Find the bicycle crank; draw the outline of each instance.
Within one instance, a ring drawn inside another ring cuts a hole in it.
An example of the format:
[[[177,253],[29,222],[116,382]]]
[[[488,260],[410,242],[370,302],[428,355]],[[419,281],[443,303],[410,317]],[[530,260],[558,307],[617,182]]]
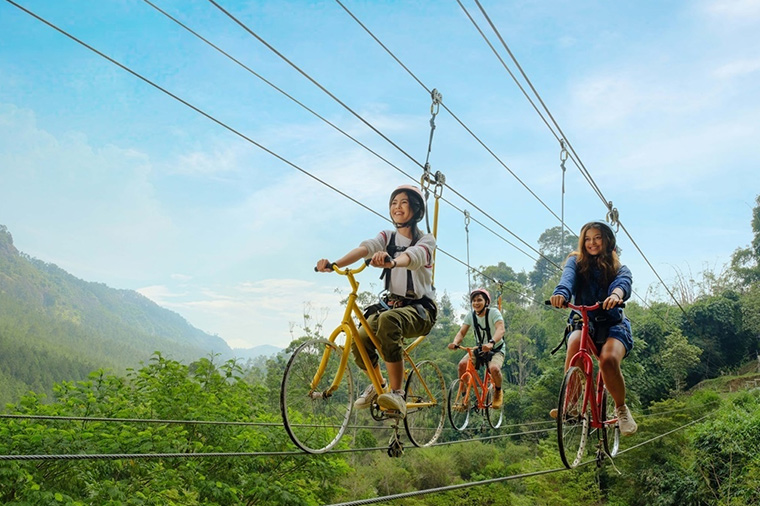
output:
[[[402,456],[404,452],[403,444],[399,438],[398,427],[398,423],[393,425],[394,432],[391,436],[389,443],[389,447],[387,451],[388,456],[392,458],[397,458]]]

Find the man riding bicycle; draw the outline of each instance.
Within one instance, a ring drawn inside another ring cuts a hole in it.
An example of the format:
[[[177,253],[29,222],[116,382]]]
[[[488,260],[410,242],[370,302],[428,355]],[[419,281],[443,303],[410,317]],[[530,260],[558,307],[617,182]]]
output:
[[[467,313],[460,329],[454,338],[452,343],[448,343],[448,348],[454,351],[461,343],[472,325],[477,343],[480,348],[480,356],[489,369],[495,388],[495,393],[492,405],[494,409],[500,409],[503,402],[502,379],[501,368],[505,359],[503,338],[505,330],[503,317],[498,309],[489,307],[491,300],[489,292],[482,287],[471,291],[470,298],[473,311]],[[461,379],[466,370],[469,353],[462,358],[458,365],[458,372]],[[480,365],[476,363],[476,368]]]

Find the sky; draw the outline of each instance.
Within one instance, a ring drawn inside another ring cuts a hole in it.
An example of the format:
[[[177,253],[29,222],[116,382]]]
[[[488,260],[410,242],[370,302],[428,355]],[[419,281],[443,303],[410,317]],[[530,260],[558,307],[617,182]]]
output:
[[[760,190],[757,148],[760,144],[760,0],[603,2],[599,1],[479,1],[400,1],[308,1],[142,1],[20,0],[16,2],[199,110],[190,107],[51,28],[9,2],[0,1],[0,217],[21,252],[63,268],[78,278],[140,293],[238,349],[267,344],[282,347],[301,334],[305,315],[329,328],[338,323],[345,278],[312,271],[318,258],[336,259],[389,225],[385,220],[325,185],[330,185],[385,217],[391,189],[419,180],[428,151],[431,169],[446,176],[439,217],[436,287],[458,302],[468,290],[467,258],[474,268],[504,262],[519,272],[533,269],[540,234],[564,220],[577,233],[584,222],[605,217],[607,207],[570,159],[566,164],[564,199],[557,130],[530,88],[536,91],[607,201],[612,201],[628,234],[618,233],[623,262],[634,272],[634,290],[645,300],[666,296],[657,276],[670,286],[707,269],[721,272],[735,250],[752,242],[751,213]],[[380,292],[379,270],[360,274],[361,289]],[[430,144],[431,89],[443,95]],[[482,12],[484,11],[531,82],[527,83]],[[156,6],[231,56],[235,62],[159,11]],[[470,18],[476,22],[502,60],[489,47]],[[361,28],[348,9],[387,49]],[[465,228],[465,209],[474,220]]]

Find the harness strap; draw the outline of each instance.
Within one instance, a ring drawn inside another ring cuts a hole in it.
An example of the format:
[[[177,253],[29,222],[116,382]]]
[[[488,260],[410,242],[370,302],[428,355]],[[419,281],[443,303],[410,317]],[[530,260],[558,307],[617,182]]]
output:
[[[395,242],[396,232],[392,231],[386,248],[386,251],[392,259],[395,259],[398,254],[415,245],[419,238],[415,236],[409,246],[397,246]],[[415,293],[412,274],[411,270],[407,269],[407,278],[406,297],[412,299],[415,297]],[[384,268],[380,276],[380,280],[384,280],[385,286],[385,290],[389,292],[391,275],[391,268]]]
[[[490,312],[493,308],[488,307],[485,316],[485,327],[483,327],[478,323],[477,313],[473,310],[472,314],[474,331],[479,346],[485,343],[492,339],[489,319]],[[492,349],[492,351],[500,351],[505,343],[502,342],[499,346]]]

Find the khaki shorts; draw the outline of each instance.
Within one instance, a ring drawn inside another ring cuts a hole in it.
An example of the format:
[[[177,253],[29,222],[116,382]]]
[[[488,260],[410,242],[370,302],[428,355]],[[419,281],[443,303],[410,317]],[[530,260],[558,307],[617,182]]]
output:
[[[489,368],[494,367],[501,369],[505,360],[505,355],[502,350],[498,352],[495,352],[488,364]],[[470,361],[476,366],[475,358],[476,357],[472,356]]]

